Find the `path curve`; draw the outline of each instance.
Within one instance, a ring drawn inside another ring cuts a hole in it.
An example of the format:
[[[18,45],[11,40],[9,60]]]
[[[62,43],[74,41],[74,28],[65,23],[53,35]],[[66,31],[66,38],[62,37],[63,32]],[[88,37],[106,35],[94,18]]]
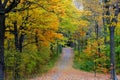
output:
[[[31,80],[109,80],[109,75],[99,74],[98,73],[96,77],[95,78],[93,73],[92,73],[80,71],[81,70],[77,70],[73,68],[72,69],[73,61],[73,49],[71,48],[63,48],[63,52],[62,52],[60,60],[57,62],[55,67],[50,71],[48,73],[41,76],[33,79],[28,79]],[[118,80],[120,80],[120,75],[119,78]]]

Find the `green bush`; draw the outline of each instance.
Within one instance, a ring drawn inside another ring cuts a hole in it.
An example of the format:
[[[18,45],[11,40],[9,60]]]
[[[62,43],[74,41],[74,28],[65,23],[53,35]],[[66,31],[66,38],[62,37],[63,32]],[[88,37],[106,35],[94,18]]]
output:
[[[31,77],[31,75],[33,75],[32,77],[34,76],[38,74],[40,74],[47,71],[51,68],[52,68],[54,64],[57,60],[59,56],[58,54],[52,54],[52,56],[50,56],[50,52],[51,53],[49,48],[47,47],[42,47],[40,50],[40,51],[25,50],[24,52],[20,53],[14,50],[11,51],[9,50],[10,51],[6,50],[5,53],[5,73],[6,77],[5,75],[6,80],[12,80],[16,78],[17,77],[21,79],[22,78],[24,78]]]
[[[87,71],[93,71],[94,67],[94,63],[92,59],[90,60],[88,56],[84,53],[80,53],[80,55],[76,50],[74,58],[74,68]]]

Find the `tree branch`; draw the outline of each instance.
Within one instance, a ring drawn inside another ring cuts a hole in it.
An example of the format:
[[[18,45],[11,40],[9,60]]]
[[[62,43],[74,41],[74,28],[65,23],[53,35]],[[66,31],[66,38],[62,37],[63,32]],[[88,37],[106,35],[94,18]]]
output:
[[[21,47],[24,47],[30,44],[37,43],[35,42],[36,41],[27,43]]]
[[[45,11],[54,13],[56,12],[48,10],[43,6],[41,5],[37,2],[26,1],[29,3],[34,4],[35,4],[39,7],[45,10]]]
[[[26,43],[26,44],[21,47],[24,47],[30,44],[36,43],[36,41],[34,41],[32,42]],[[40,40],[38,41],[42,41],[44,40]]]
[[[5,8],[8,2],[8,0],[4,0],[3,7]]]
[[[9,32],[13,34],[14,34],[14,31],[12,30],[5,30],[5,32]]]
[[[28,8],[30,11],[31,8],[30,7],[32,4],[33,3],[25,2],[25,5],[23,2],[23,7],[22,7],[18,9],[13,9],[12,12],[23,11],[27,10]],[[33,9],[36,8],[35,6]]]
[[[20,1],[21,0],[13,0],[13,2],[5,9],[5,13],[11,12],[10,11],[14,8],[15,8]]]
[[[29,6],[25,8],[15,9],[11,10],[11,12],[21,12],[29,9],[30,10],[37,8],[39,7],[28,8],[31,6]]]

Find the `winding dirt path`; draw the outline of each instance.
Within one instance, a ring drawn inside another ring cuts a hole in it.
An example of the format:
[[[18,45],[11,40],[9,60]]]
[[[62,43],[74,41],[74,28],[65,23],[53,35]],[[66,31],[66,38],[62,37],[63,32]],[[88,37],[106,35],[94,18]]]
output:
[[[101,74],[97,74],[97,75],[95,78],[93,73],[85,72],[78,70],[77,70],[73,68],[72,69],[73,59],[73,52],[72,48],[63,48],[63,52],[60,59],[54,68],[50,71],[48,73],[36,78],[32,79],[29,80],[110,80],[109,77],[109,75]],[[118,80],[120,80],[120,76],[119,75]]]

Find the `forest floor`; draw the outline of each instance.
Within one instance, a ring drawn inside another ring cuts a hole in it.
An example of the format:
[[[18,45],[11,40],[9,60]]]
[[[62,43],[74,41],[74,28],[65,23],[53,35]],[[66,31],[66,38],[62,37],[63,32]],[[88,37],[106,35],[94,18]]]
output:
[[[62,52],[60,60],[56,63],[56,64],[54,68],[47,73],[42,75],[42,76],[31,79],[28,80],[110,80],[110,76],[106,74],[98,74],[97,72],[96,77],[95,77],[93,73],[81,71],[79,70],[77,70],[72,67],[73,63],[73,57],[74,57],[72,48],[63,48],[63,54]],[[118,76],[118,80],[120,80],[120,76]]]

